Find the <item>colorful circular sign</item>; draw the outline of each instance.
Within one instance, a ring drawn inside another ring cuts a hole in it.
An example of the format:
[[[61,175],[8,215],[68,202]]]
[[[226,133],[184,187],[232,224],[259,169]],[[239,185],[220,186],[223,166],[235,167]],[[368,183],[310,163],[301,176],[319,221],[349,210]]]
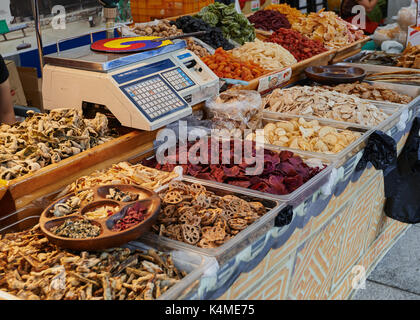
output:
[[[97,51],[115,53],[129,53],[150,50],[154,49],[171,44],[173,43],[168,40],[155,42],[150,40],[158,38],[153,36],[140,36],[138,37],[122,37],[109,39],[105,39],[94,42],[91,46],[91,50]]]

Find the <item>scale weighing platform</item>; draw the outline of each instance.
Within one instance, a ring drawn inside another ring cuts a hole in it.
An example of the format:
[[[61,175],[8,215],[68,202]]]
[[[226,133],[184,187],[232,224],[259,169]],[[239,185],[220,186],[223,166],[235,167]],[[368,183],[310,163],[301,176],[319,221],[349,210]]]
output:
[[[147,51],[131,54],[100,53],[91,50],[89,45],[50,55],[44,57],[45,65],[43,71],[43,100],[45,109],[70,108],[82,109],[83,102],[93,103],[106,106],[119,121],[124,126],[145,130],[155,130],[192,113],[192,106],[206,100],[219,93],[219,79],[194,53],[186,49],[186,42],[182,40],[175,43]]]

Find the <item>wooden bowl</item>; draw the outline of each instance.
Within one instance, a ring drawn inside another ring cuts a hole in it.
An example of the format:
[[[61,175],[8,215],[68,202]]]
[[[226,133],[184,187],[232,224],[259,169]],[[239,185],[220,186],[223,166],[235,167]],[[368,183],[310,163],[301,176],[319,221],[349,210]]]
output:
[[[120,246],[123,244],[136,239],[149,230],[155,222],[160,211],[161,202],[159,196],[151,190],[139,186],[131,185],[106,185],[88,189],[93,192],[93,200],[88,203],[83,201],[77,209],[73,213],[59,217],[57,217],[50,211],[59,203],[64,203],[73,196],[81,192],[74,192],[63,197],[53,203],[43,211],[39,220],[41,229],[51,242],[62,248],[77,250],[100,250],[108,248]],[[58,236],[51,231],[52,228],[63,223],[68,219],[74,220],[81,219],[87,213],[104,205],[118,207],[117,211],[110,216],[94,219],[88,219],[91,223],[100,227],[101,231],[99,236],[80,239]],[[115,223],[126,215],[128,209],[138,203],[141,207],[146,207],[145,219],[137,224],[125,230],[119,231],[112,230]],[[138,200],[125,202],[105,198],[109,193],[109,188],[117,188],[122,191],[138,194]]]
[[[311,80],[322,84],[333,85],[343,83],[351,83],[363,80],[366,76],[366,72],[364,69],[356,67],[346,66],[329,65],[327,66],[311,66],[305,69],[305,73],[307,77]]]

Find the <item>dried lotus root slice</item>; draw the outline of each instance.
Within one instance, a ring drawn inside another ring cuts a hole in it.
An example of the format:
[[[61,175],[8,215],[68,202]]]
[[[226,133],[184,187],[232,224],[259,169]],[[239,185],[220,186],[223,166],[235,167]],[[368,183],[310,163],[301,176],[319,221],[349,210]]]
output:
[[[185,224],[181,226],[182,234],[184,241],[188,243],[193,245],[197,243],[200,239],[200,228],[196,226],[192,226],[187,224]]]
[[[167,217],[171,217],[174,216],[175,213],[177,209],[178,208],[174,205],[168,205],[161,211],[163,215],[163,216]]]
[[[255,212],[250,212],[252,211],[248,212],[243,216],[243,219],[248,223],[246,224],[251,224],[256,221],[256,220],[260,218],[260,216]]]
[[[202,238],[198,243],[197,245],[202,248],[216,248],[219,246],[213,241],[211,241],[205,238]]]
[[[202,237],[207,239],[211,241],[222,240],[223,240],[226,234],[226,232],[224,228],[217,226],[213,227],[206,227],[202,229]]]
[[[208,210],[201,210],[199,213],[199,214],[201,218],[201,224],[204,226],[208,226],[214,223],[218,216],[218,211],[210,209],[206,209]]]
[[[219,216],[214,223],[215,228],[216,227],[220,227],[224,229],[227,233],[231,233],[229,232],[231,231],[228,223],[228,220],[222,216]]]
[[[234,218],[229,220],[228,221],[229,227],[235,230],[242,230],[246,228],[248,224],[246,220],[241,218]]]
[[[203,208],[209,208],[212,202],[211,203],[211,198],[209,198],[206,194],[202,193],[199,193],[195,198],[194,202],[198,205]]]
[[[168,190],[171,191],[175,190],[177,191],[181,191],[185,193],[187,193],[189,188],[187,187],[189,186],[184,183],[179,181],[171,181],[168,187]]]
[[[179,217],[178,222],[181,223],[190,225],[195,226],[200,226],[201,224],[201,219],[200,217],[196,215],[192,215],[188,213],[185,213]]]
[[[202,185],[197,183],[194,183],[190,185],[189,184],[188,189],[189,191],[194,194],[204,193],[206,192],[206,188]]]
[[[264,215],[266,213],[266,209],[262,203],[258,202],[250,202],[248,203],[252,210],[256,212],[256,213],[260,215]]]
[[[181,215],[187,213],[191,215],[193,215],[195,212],[196,211],[195,208],[189,205],[183,205],[183,206],[178,208],[177,211],[178,215]]]
[[[237,212],[230,209],[226,209],[224,210],[223,211],[223,216],[227,219],[229,219],[227,220],[235,218],[239,215],[238,214]]]
[[[166,203],[172,204],[176,204],[180,203],[183,199],[181,193],[177,191],[169,191],[166,193],[165,194],[163,198],[163,201]]]

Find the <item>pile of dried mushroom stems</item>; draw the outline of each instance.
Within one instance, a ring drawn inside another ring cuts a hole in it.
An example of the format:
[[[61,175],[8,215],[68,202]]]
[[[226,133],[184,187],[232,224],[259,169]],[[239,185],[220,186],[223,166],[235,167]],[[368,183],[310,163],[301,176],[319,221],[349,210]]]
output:
[[[111,133],[108,127],[108,121],[105,115],[97,113],[95,119],[83,119],[82,112],[72,109],[56,109],[47,114],[37,113],[28,110],[28,117],[23,122],[15,124],[11,126],[3,123],[0,127],[0,179],[11,180],[31,172],[34,172],[50,164],[55,163],[110,140],[114,137]]]
[[[35,300],[150,300],[158,298],[186,275],[175,267],[171,255],[151,250],[144,252],[140,250],[131,250],[127,248],[116,248],[105,250],[101,252],[84,252],[78,253],[60,249],[50,243],[37,226],[29,230],[17,233],[6,234],[2,239],[0,235],[0,289],[21,299]]]

